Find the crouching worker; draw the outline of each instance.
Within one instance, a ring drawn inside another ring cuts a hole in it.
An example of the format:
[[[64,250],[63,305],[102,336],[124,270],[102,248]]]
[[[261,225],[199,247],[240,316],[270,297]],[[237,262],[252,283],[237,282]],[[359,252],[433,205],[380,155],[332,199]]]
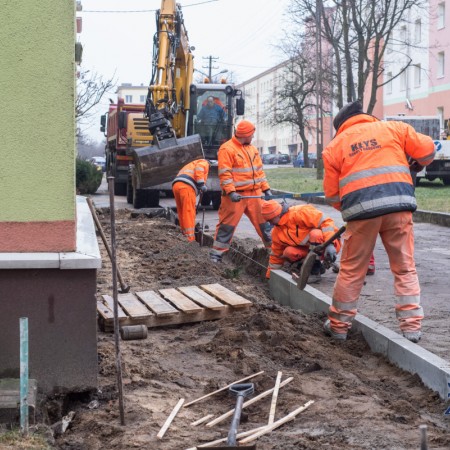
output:
[[[331,218],[327,217],[320,211],[312,205],[298,205],[289,207],[286,203],[280,204],[274,200],[264,201],[262,207],[262,214],[265,220],[273,225],[271,253],[269,259],[269,266],[265,277],[270,279],[270,270],[281,269],[286,261],[291,263],[300,262],[308,255],[310,245],[316,245],[321,244],[331,237],[338,229]],[[318,280],[325,271],[324,259],[329,263],[334,263],[341,247],[340,240],[336,239],[333,243],[326,247],[321,259],[316,261],[311,273]]]
[[[179,222],[182,232],[187,238],[191,242],[195,241],[195,228],[196,206],[196,198],[199,193],[204,194],[207,190],[206,182],[208,177],[210,162],[204,159],[198,159],[184,166],[179,172],[172,184],[172,190],[174,194]]]

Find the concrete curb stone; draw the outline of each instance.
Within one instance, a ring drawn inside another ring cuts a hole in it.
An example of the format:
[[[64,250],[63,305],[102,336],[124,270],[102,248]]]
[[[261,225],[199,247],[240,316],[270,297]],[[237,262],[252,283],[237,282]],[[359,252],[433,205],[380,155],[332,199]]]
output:
[[[448,400],[450,396],[450,363],[391,330],[358,313],[351,328],[360,332],[373,352],[380,354],[405,371],[419,376],[425,386],[438,393],[443,400]],[[302,291],[298,289],[290,274],[280,270],[272,270],[269,282],[271,296],[282,305],[310,314],[319,312],[326,313],[331,303],[331,298],[308,285]]]

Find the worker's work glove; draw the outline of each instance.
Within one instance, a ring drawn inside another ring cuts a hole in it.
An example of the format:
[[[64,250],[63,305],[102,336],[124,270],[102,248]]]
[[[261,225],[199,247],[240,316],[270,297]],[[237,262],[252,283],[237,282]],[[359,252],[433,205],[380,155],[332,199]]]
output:
[[[422,171],[423,170],[423,166],[416,161],[414,160],[410,160],[409,163],[409,168],[411,172],[413,172],[417,173]]]
[[[241,200],[241,196],[236,192],[234,191],[230,193],[229,196],[232,202],[239,202]]]
[[[335,246],[332,244],[331,244],[327,246],[324,253],[325,260],[326,260],[333,263],[334,262],[336,261],[337,256],[337,252]]]
[[[266,200],[266,201],[271,199],[272,195],[273,195],[270,189],[264,191],[264,200]]]
[[[199,187],[200,191],[202,194],[206,193],[208,189],[206,185],[204,184]]]

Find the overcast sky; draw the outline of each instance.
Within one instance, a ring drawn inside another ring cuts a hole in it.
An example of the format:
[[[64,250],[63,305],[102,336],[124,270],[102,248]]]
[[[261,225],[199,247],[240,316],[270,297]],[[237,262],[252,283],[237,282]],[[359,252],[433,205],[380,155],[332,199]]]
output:
[[[285,15],[288,0],[178,0],[181,5],[190,45],[195,47],[194,53],[194,67],[204,72],[208,72],[206,57],[211,55],[218,58],[214,63],[213,75],[225,69],[234,73],[234,79],[239,82],[247,80],[280,62],[283,58],[274,46],[282,40],[284,30],[287,26]],[[81,69],[96,72],[106,79],[114,77],[117,84],[126,83],[137,85],[149,83],[151,75],[153,37],[156,30],[155,21],[155,11],[161,7],[161,0],[82,0],[83,11],[76,14],[83,18],[83,29],[78,38],[83,45],[83,60]],[[101,140],[102,136],[99,130],[99,118],[95,117],[84,129],[88,136],[96,140]],[[115,92],[105,96],[98,114],[107,111],[109,97],[116,99]]]

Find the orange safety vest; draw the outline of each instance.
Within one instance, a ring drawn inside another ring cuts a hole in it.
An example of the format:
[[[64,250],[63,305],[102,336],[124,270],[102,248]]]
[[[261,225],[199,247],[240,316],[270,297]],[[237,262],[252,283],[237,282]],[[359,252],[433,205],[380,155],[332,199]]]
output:
[[[281,218],[278,224],[274,226],[272,233],[272,243],[271,254],[269,260],[269,269],[277,269],[281,268],[284,260],[282,256],[286,247],[291,246],[295,247],[309,245],[311,229],[321,229],[325,240],[329,239],[338,229],[331,218],[327,217],[320,211],[312,205],[298,205],[290,207],[287,211]],[[334,244],[338,253],[340,249],[340,241],[336,240]]]
[[[270,189],[263,168],[263,164],[258,151],[253,145],[242,145],[234,136],[219,148],[218,155],[218,170],[221,188],[226,195],[234,191],[239,191],[260,189],[263,191]]]
[[[400,211],[415,211],[417,206],[407,158],[411,157],[424,167],[433,161],[435,153],[434,144],[430,137],[416,132],[413,127],[403,122],[397,121],[383,122],[368,114],[358,114],[345,121],[323,153],[325,175],[323,184],[326,201],[340,211],[345,221],[366,219]]]
[[[172,185],[177,182],[182,182],[192,186],[195,191],[196,195],[198,194],[198,188],[205,184],[207,180],[209,172],[209,163],[204,159],[199,159],[192,162],[186,165],[181,169],[172,183]]]

